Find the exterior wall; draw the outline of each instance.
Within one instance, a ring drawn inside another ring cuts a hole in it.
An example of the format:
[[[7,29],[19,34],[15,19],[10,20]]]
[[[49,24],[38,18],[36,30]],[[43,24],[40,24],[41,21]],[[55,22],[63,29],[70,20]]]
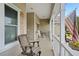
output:
[[[27,34],[27,19],[26,8],[26,4],[24,3],[14,3],[14,5],[15,5],[21,10],[20,13],[20,34]]]
[[[30,41],[32,39],[35,40],[37,39],[37,24],[40,24],[39,19],[34,13],[27,13],[27,34],[29,38]]]
[[[20,34],[27,34],[27,24],[26,13],[21,11],[20,14]]]
[[[29,40],[33,39],[34,41],[34,13],[27,13],[27,34],[29,38]]]
[[[41,19],[40,22],[40,30],[44,32],[48,32],[49,30],[49,20],[47,19]]]
[[[41,32],[49,34],[49,19],[41,19],[40,22],[40,30]]]
[[[6,45],[4,44],[5,40],[5,35],[4,37],[5,33],[4,35],[5,31],[5,27],[4,29],[5,22],[4,24],[5,21],[4,16],[4,4],[0,4],[0,55],[7,56],[11,56],[9,55],[13,56],[18,55],[20,54],[22,50],[21,49],[18,41],[11,43],[10,43]],[[18,23],[19,23],[20,30],[19,28],[20,32],[20,34],[26,34],[27,32],[26,28],[27,30],[27,24],[26,26],[27,22],[27,21],[26,17],[27,19],[26,15],[27,17],[26,13],[25,9],[26,11],[26,6],[27,5],[23,4],[19,3],[21,4],[12,4],[12,6],[16,6],[16,9],[18,7],[19,8],[18,11],[20,9],[18,16],[19,15],[18,21],[19,19]]]

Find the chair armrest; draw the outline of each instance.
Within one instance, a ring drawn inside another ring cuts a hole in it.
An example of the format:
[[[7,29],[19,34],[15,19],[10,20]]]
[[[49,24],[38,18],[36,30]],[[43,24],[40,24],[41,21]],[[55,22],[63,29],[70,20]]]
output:
[[[32,40],[34,41],[30,41],[28,42],[33,43],[33,47],[34,46],[36,42],[38,44],[38,48],[39,46],[39,40],[34,40],[36,41]]]
[[[34,47],[32,45],[29,45],[25,46],[25,49],[29,48],[27,47],[31,48]]]

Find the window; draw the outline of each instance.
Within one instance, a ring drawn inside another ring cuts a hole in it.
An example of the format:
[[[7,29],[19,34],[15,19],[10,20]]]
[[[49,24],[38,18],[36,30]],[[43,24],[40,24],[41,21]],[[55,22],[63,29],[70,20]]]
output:
[[[5,44],[7,44],[11,42],[16,41],[17,31],[17,11],[16,11],[10,7],[6,5],[5,6]]]

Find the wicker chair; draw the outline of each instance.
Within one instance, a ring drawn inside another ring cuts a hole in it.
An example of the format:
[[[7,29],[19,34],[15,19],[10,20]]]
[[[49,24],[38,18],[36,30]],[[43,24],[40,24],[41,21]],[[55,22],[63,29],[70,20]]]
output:
[[[39,45],[39,41],[29,41],[29,40],[26,34],[21,34],[23,35],[19,35],[18,38],[20,44],[22,49],[22,53],[21,54],[29,56],[40,56],[41,53]]]

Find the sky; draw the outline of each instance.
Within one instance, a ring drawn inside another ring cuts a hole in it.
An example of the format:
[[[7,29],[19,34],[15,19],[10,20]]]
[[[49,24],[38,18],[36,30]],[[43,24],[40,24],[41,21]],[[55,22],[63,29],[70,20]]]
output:
[[[72,11],[76,9],[76,15],[79,16],[79,3],[66,3],[65,6],[65,16],[68,16]]]

